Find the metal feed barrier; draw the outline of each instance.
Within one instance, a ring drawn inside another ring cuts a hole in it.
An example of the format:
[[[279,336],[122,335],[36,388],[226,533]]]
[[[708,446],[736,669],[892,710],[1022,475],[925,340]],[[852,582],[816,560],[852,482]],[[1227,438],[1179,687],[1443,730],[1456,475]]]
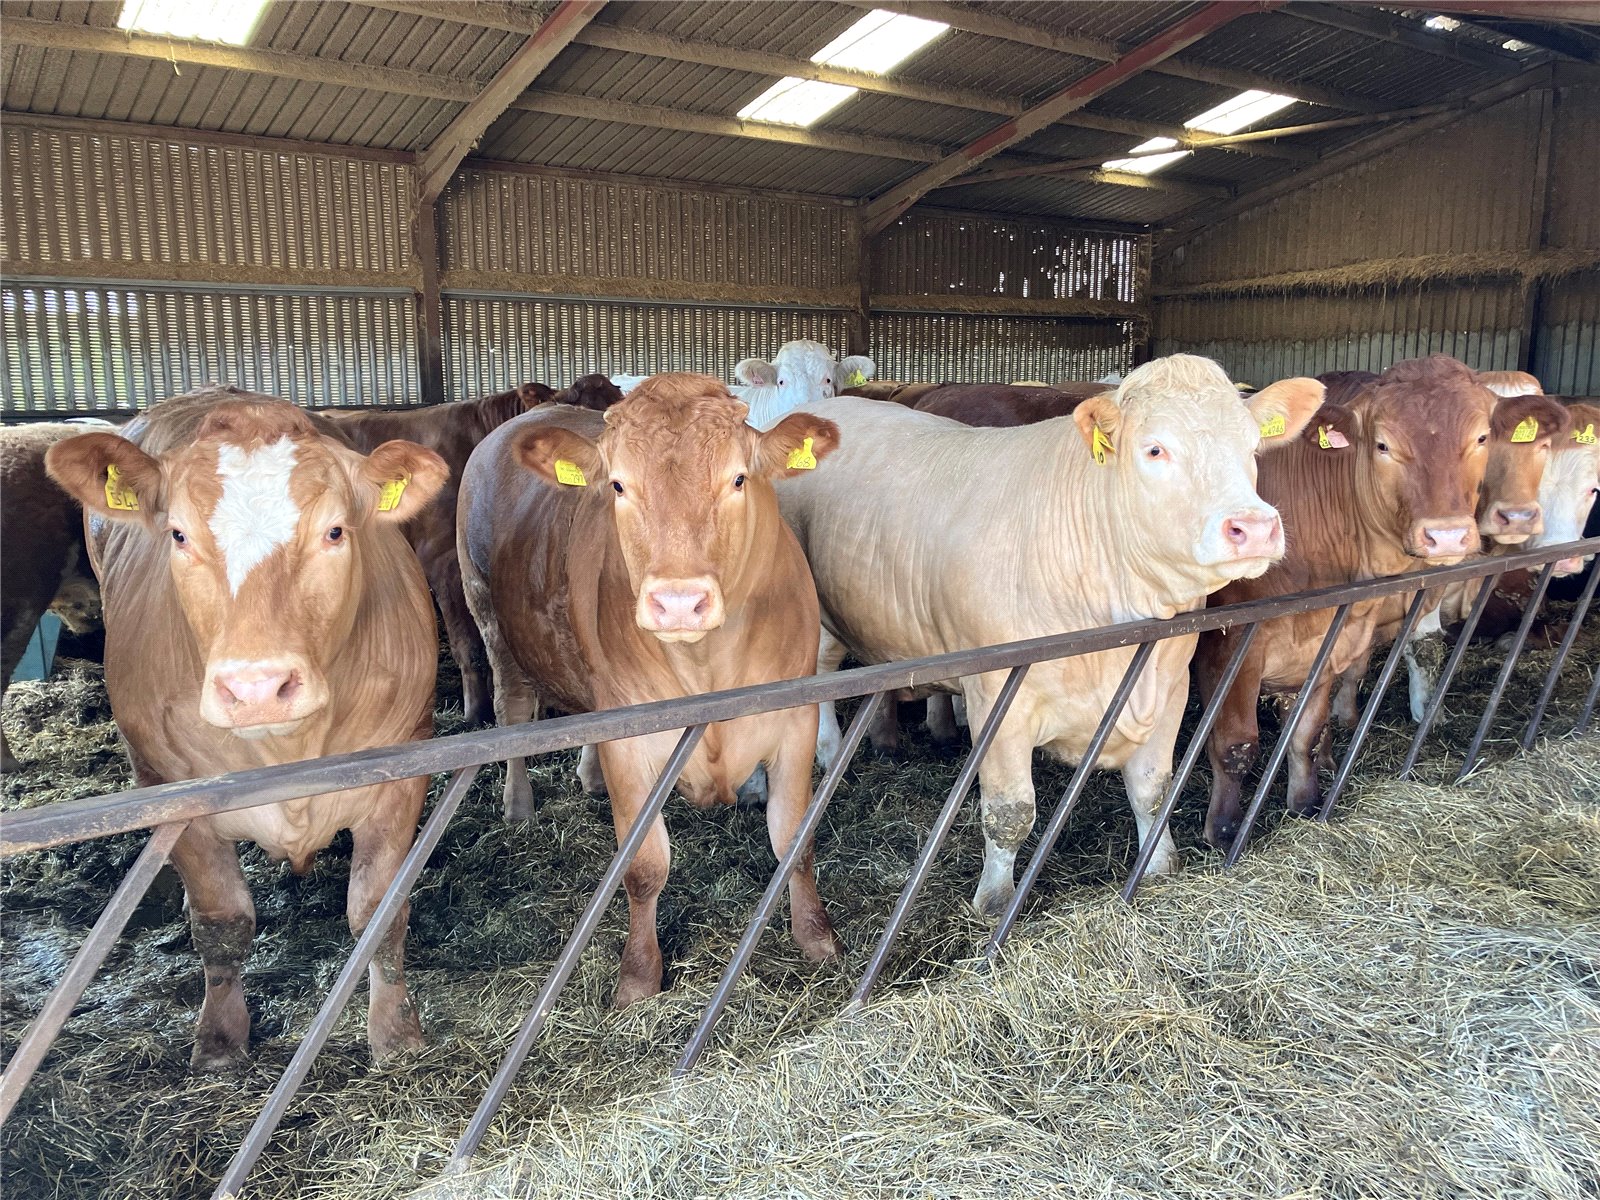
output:
[[[1600,551],[1600,538],[1482,559],[1443,569],[943,655],[168,784],[9,813],[0,825],[0,857],[139,829],[155,830],[0,1076],[0,1120],[4,1121],[190,819],[411,776],[455,772],[264,1107],[215,1188],[214,1198],[237,1194],[289,1107],[377,948],[483,764],[681,728],[683,734],[546,978],[475,1114],[455,1146],[450,1168],[461,1169],[478,1148],[628,868],[709,723],[829,700],[866,697],[845,733],[837,762],[823,775],[785,857],[778,864],[673,1073],[694,1068],[878,706],[896,689],[1005,669],[1009,674],[935,821],[849,1004],[868,1000],[1030,664],[1134,645],[1136,651],[1059,803],[1042,829],[1011,903],[986,943],[986,960],[997,957],[1081,795],[1095,762],[1157,642],[1184,634],[1239,627],[1243,633],[1194,731],[1120,895],[1131,901],[1261,621],[1332,607],[1336,613],[1309,672],[1313,684],[1325,668],[1354,602],[1475,580],[1483,580],[1412,741],[1400,777],[1412,772],[1497,578],[1508,570],[1542,567],[1457,777],[1457,783],[1475,766],[1557,560]],[[1379,673],[1317,818],[1326,822],[1353,768],[1402,657],[1403,644],[1423,611],[1420,591]],[[1283,762],[1311,688],[1302,688],[1278,738],[1225,861],[1234,867]],[[1591,571],[1519,741],[1530,749],[1600,577]],[[1600,692],[1598,668],[1573,732],[1585,731]]]

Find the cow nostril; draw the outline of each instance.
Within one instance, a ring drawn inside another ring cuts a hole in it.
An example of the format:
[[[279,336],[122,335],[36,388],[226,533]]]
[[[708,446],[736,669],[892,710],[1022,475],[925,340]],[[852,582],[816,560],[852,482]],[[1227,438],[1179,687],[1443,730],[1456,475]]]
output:
[[[1232,544],[1241,545],[1247,540],[1247,531],[1236,521],[1230,520],[1225,523],[1224,530],[1225,535]]]

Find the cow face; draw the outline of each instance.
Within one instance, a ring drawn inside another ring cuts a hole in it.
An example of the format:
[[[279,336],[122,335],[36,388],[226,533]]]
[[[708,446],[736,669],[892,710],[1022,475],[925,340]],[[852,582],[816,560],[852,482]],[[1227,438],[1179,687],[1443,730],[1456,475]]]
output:
[[[1528,541],[1530,546],[1556,545],[1582,539],[1591,510],[1600,494],[1600,444],[1586,440],[1600,430],[1600,406],[1579,404],[1568,408],[1571,427],[1552,451],[1541,479],[1539,497],[1544,513],[1544,529]],[[1558,561],[1554,574],[1560,576],[1574,574],[1581,570],[1586,559],[1575,557]]]
[[[875,375],[874,361],[866,356],[850,356],[837,362],[828,348],[814,341],[799,340],[785,343],[771,362],[754,358],[741,361],[735,368],[735,378],[745,385],[778,388],[780,400],[779,409],[788,409],[840,394],[860,377],[861,383]]]
[[[667,374],[652,377],[605,413],[605,429],[597,442],[555,425],[537,425],[518,435],[516,451],[521,463],[550,483],[604,489],[634,594],[636,625],[666,642],[696,642],[725,622],[724,588],[736,577],[755,549],[756,505],[777,514],[771,480],[813,468],[838,446],[839,430],[833,423],[798,411],[764,433],[746,424],[747,409],[720,381],[701,375]]]
[[[1364,528],[1385,532],[1407,555],[1439,564],[1452,564],[1479,550],[1481,544],[1476,517],[1478,496],[1488,459],[1491,417],[1496,399],[1464,365],[1442,354],[1395,364],[1350,402],[1351,427],[1348,431],[1355,457],[1356,493]]]
[[[205,660],[198,710],[206,722],[248,738],[288,734],[327,705],[326,668],[344,645],[361,602],[360,561],[364,542],[378,525],[404,522],[430,501],[448,479],[448,466],[433,452],[410,442],[390,441],[364,456],[318,434],[305,415],[287,403],[240,401],[215,405],[191,442],[156,458],[115,434],[93,434],[63,441],[46,458],[50,475],[89,509],[111,520],[138,523],[165,545],[178,601]]]
[[[1478,509],[1480,536],[1505,545],[1520,545],[1543,530],[1543,514],[1540,499],[1541,481],[1552,451],[1571,431],[1566,407],[1540,394],[1526,394],[1496,402],[1491,420],[1489,449]]]
[[[1269,386],[1244,403],[1225,373],[1212,361],[1193,355],[1175,355],[1148,363],[1133,371],[1115,393],[1089,398],[1072,415],[1092,455],[1099,439],[1105,469],[1115,470],[1117,512],[1099,535],[1129,539],[1136,559],[1167,579],[1182,578],[1187,594],[1211,592],[1231,580],[1258,577],[1285,554],[1280,515],[1255,492],[1257,449],[1296,436],[1321,403],[1325,388],[1313,379],[1289,379]]]

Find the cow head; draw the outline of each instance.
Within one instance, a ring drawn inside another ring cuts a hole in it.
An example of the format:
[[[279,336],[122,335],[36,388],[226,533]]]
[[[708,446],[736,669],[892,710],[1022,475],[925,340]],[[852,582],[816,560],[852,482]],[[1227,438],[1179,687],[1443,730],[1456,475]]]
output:
[[[605,427],[597,441],[553,424],[534,425],[516,436],[515,451],[523,465],[550,483],[604,489],[634,594],[636,625],[666,642],[695,642],[724,623],[724,589],[736,579],[755,547],[761,517],[778,519],[772,480],[812,469],[839,445],[836,424],[800,411],[791,413],[765,433],[746,424],[747,408],[718,380],[691,373],[653,376],[605,413]]]
[[[1496,402],[1491,420],[1489,450],[1478,507],[1480,535],[1503,545],[1522,544],[1543,530],[1543,514],[1540,499],[1541,481],[1552,451],[1571,430],[1566,407],[1540,394],[1525,394]]]
[[[403,522],[422,509],[448,480],[448,467],[435,453],[411,442],[387,441],[365,456],[318,433],[306,415],[286,402],[228,401],[211,408],[192,440],[154,458],[117,434],[97,433],[68,439],[51,448],[45,464],[52,478],[103,519],[139,524],[164,543],[179,603],[205,660],[199,712],[208,723],[249,738],[289,733],[328,704],[327,667],[346,641],[361,601],[361,558],[365,541],[379,525]]]
[[[1137,539],[1132,556],[1164,577],[1184,580],[1183,594],[1209,593],[1231,580],[1259,576],[1286,552],[1279,513],[1256,493],[1256,455],[1259,448],[1296,436],[1321,403],[1324,387],[1311,378],[1278,381],[1243,403],[1227,375],[1211,360],[1191,355],[1175,355],[1146,363],[1129,374],[1117,390],[1082,401],[1072,415],[1092,455],[1114,472],[1116,512],[1097,536]]]
[[[1471,369],[1445,355],[1396,363],[1349,401],[1348,451],[1354,458],[1356,496],[1364,529],[1379,531],[1411,557],[1442,564],[1456,563],[1481,548],[1476,516],[1479,489],[1487,463],[1494,396],[1477,382]]]
[[[785,343],[770,362],[755,358],[743,360],[735,366],[735,378],[745,385],[777,387],[783,402],[779,408],[786,410],[840,394],[847,388],[873,377],[876,369],[873,360],[865,356],[850,356],[836,361],[828,347],[814,341],[798,340]]]
[[[1568,407],[1570,428],[1555,445],[1547,463],[1540,484],[1539,497],[1544,513],[1544,529],[1527,542],[1530,547],[1561,544],[1582,539],[1591,510],[1600,494],[1600,442],[1589,441],[1600,429],[1600,405],[1575,404]],[[1554,572],[1557,576],[1574,574],[1581,570],[1586,559],[1576,557],[1558,561]]]

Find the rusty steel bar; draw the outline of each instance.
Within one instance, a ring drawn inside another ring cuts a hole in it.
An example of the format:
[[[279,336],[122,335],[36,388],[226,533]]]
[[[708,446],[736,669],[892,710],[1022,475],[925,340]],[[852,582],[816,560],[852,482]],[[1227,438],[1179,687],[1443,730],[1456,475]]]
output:
[[[1290,739],[1308,705],[1312,692],[1326,667],[1338,639],[1347,621],[1351,606],[1347,603],[1338,607],[1298,694],[1287,720],[1281,724],[1278,738],[1264,768],[1256,791],[1242,818],[1240,826],[1224,860],[1224,867],[1229,868],[1236,866],[1247,846],[1250,834],[1291,745]]]
[[[886,927],[847,1007],[847,1012],[865,1004],[918,895],[979,771],[982,762],[1027,672],[1028,664],[1012,667],[986,720],[975,738],[971,752],[951,788],[941,812],[929,832],[928,839],[899,897]]]
[[[1439,676],[1397,777],[1403,780],[1409,777],[1419,759],[1422,746],[1442,708],[1443,701],[1454,675],[1470,644],[1472,637],[1491,596],[1498,576],[1489,576],[1484,578],[1465,623]]]
[[[418,877],[482,767],[470,767],[457,772],[421,830],[384,893],[282,1076],[214,1189],[213,1200],[238,1195],[253,1166],[268,1143],[329,1037],[398,913],[407,900]]]
[[[1343,760],[1318,812],[1317,821],[1327,823],[1339,797],[1350,779],[1360,750],[1374,723],[1383,699],[1403,658],[1406,645],[1422,615],[1427,591],[1419,590],[1410,606],[1397,636],[1383,665],[1368,701],[1359,718]]]
[[[1531,750],[1565,662],[1576,639],[1581,623],[1589,608],[1600,580],[1600,566],[1592,570],[1570,618],[1568,627],[1549,670],[1545,682],[1521,739],[1521,745],[1524,750]]]
[[[46,1055],[81,997],[186,827],[186,823],[162,825],[152,833],[86,937],[65,972],[26,1031],[0,1077],[0,1124],[8,1118],[28,1083]]]
[[[1461,783],[1474,768],[1505,689],[1513,672],[1517,658],[1540,608],[1554,569],[1555,559],[1546,564],[1540,574],[1486,704],[1484,711],[1454,783]]]
[[[474,1115],[453,1150],[445,1173],[462,1171],[476,1151],[554,1007],[583,950],[587,947],[625,874],[706,730],[705,724],[696,724],[685,729],[561,952]]]
[[[1161,837],[1166,831],[1179,796],[1203,749],[1222,706],[1259,629],[1259,624],[1253,622],[1243,628],[1239,643],[1230,657],[1186,750],[1178,771],[1173,777],[1148,835],[1142,841],[1132,869],[1120,893],[1124,901],[1131,902],[1147,871]]]
[[[817,789],[795,833],[791,844],[776,868],[733,955],[672,1071],[673,1077],[681,1077],[694,1068],[701,1056],[734,988],[741,977],[777,905],[802,853],[809,844],[853,755],[873,716],[891,694],[879,692],[866,698],[845,733],[837,757]]]
[[[928,657],[575,716],[476,731],[394,746],[55,803],[9,815],[0,828],[0,856],[182,820],[493,762],[732,719],[785,708],[935,682],[1327,608],[1353,600],[1363,600],[1464,581],[1573,556],[1600,553],[1600,537],[1556,547],[1548,547],[1400,576],[1323,588],[1286,597],[1194,611],[1164,620],[1149,619]]]
[[[1124,708],[1141,672],[1158,643],[1146,642],[1137,649],[1106,709],[1055,811],[1041,834],[1033,855],[1017,884],[1012,899],[988,941],[984,953],[987,961],[994,962],[1018,919],[1022,910],[1091,775],[1102,749]]]

